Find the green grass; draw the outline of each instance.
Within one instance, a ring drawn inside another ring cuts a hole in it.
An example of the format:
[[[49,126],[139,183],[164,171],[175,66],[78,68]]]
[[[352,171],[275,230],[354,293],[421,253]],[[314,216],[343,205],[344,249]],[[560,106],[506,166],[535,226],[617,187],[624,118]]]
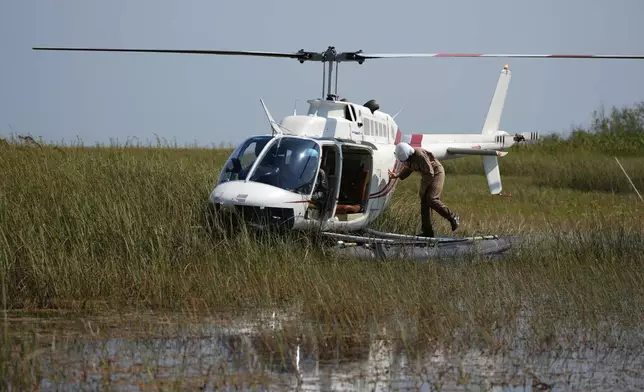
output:
[[[202,230],[203,208],[229,150],[124,147],[38,146],[9,142],[0,145],[0,253],[3,305],[8,309],[58,308],[79,310],[132,308],[147,309],[199,309],[219,310],[279,305],[296,307],[313,320],[332,321],[355,327],[374,320],[405,319],[411,316],[431,335],[448,337],[456,327],[482,331],[513,320],[526,307],[535,313],[535,319],[558,323],[578,323],[614,316],[626,324],[638,323],[644,313],[644,293],[640,288],[642,280],[644,203],[640,202],[612,156],[579,145],[574,149],[561,141],[548,141],[540,145],[512,150],[500,163],[505,192],[513,194],[508,198],[488,195],[480,158],[444,161],[447,177],[443,200],[463,217],[461,234],[548,234],[547,238],[536,241],[533,250],[514,255],[502,262],[456,266],[407,262],[371,262],[335,259],[300,237],[256,238],[245,235],[215,241]],[[417,232],[419,224],[418,177],[414,175],[400,185],[387,213],[376,222],[376,227],[405,233]],[[640,190],[644,190],[644,156],[631,155],[619,158]],[[448,223],[435,216],[437,234],[448,234]]]
[[[336,258],[317,248],[303,236],[255,237],[243,233],[233,238],[212,238],[202,229],[204,205],[230,150],[121,146],[96,147],[43,145],[0,140],[0,266],[3,309],[16,312],[50,309],[69,310],[83,314],[119,311],[170,310],[184,312],[219,312],[277,306],[297,310],[320,334],[364,331],[376,321],[392,323],[397,330],[416,331],[405,337],[408,348],[436,342],[453,345],[482,346],[503,349],[527,333],[535,346],[578,342],[580,333],[608,345],[623,344],[607,334],[640,325],[644,316],[644,271],[644,207],[613,158],[616,154],[640,191],[644,191],[644,150],[634,147],[643,134],[633,124],[633,114],[618,112],[610,123],[600,121],[597,129],[576,133],[568,140],[548,139],[535,146],[516,148],[500,161],[504,188],[512,197],[489,196],[479,157],[444,162],[447,175],[443,200],[463,217],[460,234],[518,234],[532,241],[532,247],[495,262],[452,265],[403,261],[373,262]],[[419,227],[418,176],[414,175],[399,185],[388,211],[375,224],[376,228],[413,234]],[[26,379],[33,346],[9,339],[5,324],[2,347],[4,361],[11,361],[10,347],[26,359],[13,359],[7,371]],[[434,215],[437,234],[449,234],[448,223]],[[611,126],[623,117],[630,119],[631,128]],[[606,148],[608,140],[624,149]],[[521,321],[528,327],[520,331],[516,324]]]

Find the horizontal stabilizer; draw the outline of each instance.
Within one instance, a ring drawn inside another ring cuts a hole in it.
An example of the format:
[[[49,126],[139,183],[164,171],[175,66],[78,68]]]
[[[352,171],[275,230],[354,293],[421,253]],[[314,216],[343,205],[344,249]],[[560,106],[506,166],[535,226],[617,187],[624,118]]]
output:
[[[508,152],[504,151],[488,150],[484,149],[468,148],[448,148],[447,151],[448,154],[459,155],[473,155],[492,156],[501,157],[506,156]]]
[[[496,156],[483,156],[483,163],[487,181],[490,193],[494,195],[501,194],[502,186],[499,167],[498,160]]]

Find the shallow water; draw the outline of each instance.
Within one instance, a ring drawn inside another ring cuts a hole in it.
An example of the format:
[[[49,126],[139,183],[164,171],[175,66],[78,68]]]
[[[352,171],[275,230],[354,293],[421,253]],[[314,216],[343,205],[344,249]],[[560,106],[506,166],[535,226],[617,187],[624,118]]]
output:
[[[283,390],[318,391],[362,390],[479,391],[537,391],[644,390],[644,366],[639,347],[618,346],[613,343],[589,342],[573,348],[526,352],[519,341],[502,352],[492,353],[471,348],[450,350],[427,346],[419,340],[377,326],[363,333],[319,333],[316,326],[269,311],[236,316],[230,315],[211,316],[144,314],[139,313],[90,317],[40,313],[35,315],[7,314],[3,326],[3,378],[18,390],[24,389],[16,380],[41,390],[132,390],[151,389],[172,390]]]

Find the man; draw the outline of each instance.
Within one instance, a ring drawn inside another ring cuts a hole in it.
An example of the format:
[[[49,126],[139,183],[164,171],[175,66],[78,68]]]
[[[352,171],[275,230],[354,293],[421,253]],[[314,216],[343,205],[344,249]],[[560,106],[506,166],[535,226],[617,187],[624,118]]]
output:
[[[389,169],[389,175],[390,179],[398,178],[402,180],[406,179],[413,171],[420,172],[422,176],[420,184],[419,196],[421,201],[421,212],[422,232],[420,235],[427,237],[434,237],[434,233],[431,222],[430,215],[430,208],[449,221],[453,232],[458,228],[460,219],[458,215],[453,213],[440,199],[443,188],[445,176],[444,169],[442,165],[435,157],[432,153],[421,148],[415,148],[407,143],[400,143],[396,145],[395,152],[396,158],[403,163],[403,167],[399,173],[394,173]]]
[[[317,177],[316,185],[313,193],[311,201],[316,205],[316,208],[322,212],[326,206],[327,199],[329,190],[327,176],[325,169],[326,169],[326,155],[324,155]]]

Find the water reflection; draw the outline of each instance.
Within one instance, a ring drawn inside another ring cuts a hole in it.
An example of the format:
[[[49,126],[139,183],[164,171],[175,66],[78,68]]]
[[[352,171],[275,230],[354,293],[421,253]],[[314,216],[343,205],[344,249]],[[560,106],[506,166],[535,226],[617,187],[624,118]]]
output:
[[[519,352],[492,355],[474,349],[463,351],[436,350],[426,351],[420,339],[408,338],[403,340],[377,329],[367,334],[315,333],[310,326],[283,327],[265,320],[212,320],[203,324],[183,324],[172,322],[168,318],[148,319],[145,323],[109,320],[50,320],[46,325],[37,319],[26,322],[24,318],[14,322],[11,329],[18,337],[29,325],[35,330],[40,349],[27,374],[38,375],[37,383],[42,390],[141,390],[153,385],[161,389],[202,390],[387,391],[392,390],[443,391],[455,390],[509,392],[551,390],[638,390],[644,388],[644,370],[639,352],[597,350],[596,347],[564,353],[545,352],[529,356]]]

